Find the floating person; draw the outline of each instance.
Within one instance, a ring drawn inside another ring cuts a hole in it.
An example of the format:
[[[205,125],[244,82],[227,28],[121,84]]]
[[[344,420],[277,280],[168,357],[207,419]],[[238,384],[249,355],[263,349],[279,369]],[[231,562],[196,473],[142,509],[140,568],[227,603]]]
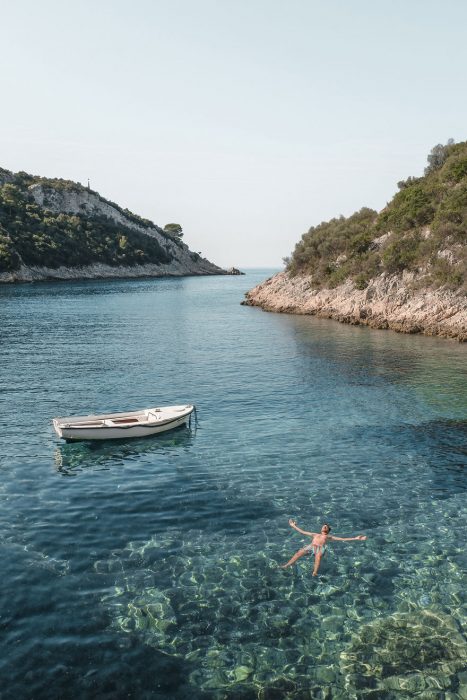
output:
[[[281,566],[281,568],[286,568],[294,564],[301,557],[308,553],[314,554],[315,559],[313,572],[312,576],[317,576],[323,554],[326,550],[328,541],[342,541],[367,540],[367,536],[361,535],[346,538],[329,535],[331,528],[329,524],[325,523],[321,528],[321,533],[304,531],[299,527],[293,519],[289,519],[289,525],[298,532],[312,538],[311,543],[297,551],[288,562]]]

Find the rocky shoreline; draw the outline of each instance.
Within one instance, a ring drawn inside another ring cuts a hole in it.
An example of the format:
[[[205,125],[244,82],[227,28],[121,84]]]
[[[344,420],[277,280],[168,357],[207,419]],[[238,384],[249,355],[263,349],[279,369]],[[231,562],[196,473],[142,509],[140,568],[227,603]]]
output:
[[[281,272],[265,281],[247,293],[244,305],[257,306],[266,311],[313,315],[355,325],[366,325],[373,328],[388,329],[405,333],[417,333],[455,339],[461,342],[467,341],[467,299],[465,295],[448,290],[422,288],[413,273],[405,272],[401,275],[391,275],[383,274],[372,280],[364,290],[358,290],[350,280],[333,289],[313,289],[311,277],[302,275],[292,276],[286,272]]]
[[[232,274],[206,261],[205,265],[198,263],[192,266],[175,261],[167,265],[150,264],[129,266],[114,266],[98,263],[82,267],[61,267],[57,268],[37,267],[23,265],[17,270],[9,272],[0,273],[0,283],[12,283],[50,281],[125,278],[195,276],[224,275]]]

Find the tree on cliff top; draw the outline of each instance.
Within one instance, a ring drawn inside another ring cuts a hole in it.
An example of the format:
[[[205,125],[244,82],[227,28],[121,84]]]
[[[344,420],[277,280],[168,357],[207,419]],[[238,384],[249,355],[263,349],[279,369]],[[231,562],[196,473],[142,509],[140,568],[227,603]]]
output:
[[[183,238],[183,230],[181,225],[176,223],[169,223],[165,225],[163,230],[170,235],[175,236],[179,238]]]
[[[440,169],[444,163],[447,159],[450,153],[450,147],[454,145],[454,139],[449,138],[446,145],[438,144],[434,146],[427,157],[428,164],[425,169],[424,174],[427,175],[436,170]]]

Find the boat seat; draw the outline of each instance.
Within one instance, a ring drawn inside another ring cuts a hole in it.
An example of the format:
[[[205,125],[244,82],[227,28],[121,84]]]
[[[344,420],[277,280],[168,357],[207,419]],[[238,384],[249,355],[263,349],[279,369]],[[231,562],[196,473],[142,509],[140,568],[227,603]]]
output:
[[[162,417],[160,413],[148,412],[148,419],[152,421],[155,420],[161,420]]]

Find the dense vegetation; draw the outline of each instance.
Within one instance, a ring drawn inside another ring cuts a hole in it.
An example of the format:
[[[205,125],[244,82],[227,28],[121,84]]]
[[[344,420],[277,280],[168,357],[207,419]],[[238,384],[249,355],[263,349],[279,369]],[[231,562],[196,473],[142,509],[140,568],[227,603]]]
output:
[[[399,191],[381,213],[365,208],[347,218],[342,216],[310,228],[297,245],[290,259],[286,259],[287,270],[293,274],[302,273],[311,275],[316,286],[334,287],[350,277],[360,289],[365,288],[369,280],[382,272],[399,273],[408,270],[424,274],[423,283],[437,287],[446,286],[455,289],[467,290],[467,142],[455,144],[451,139],[445,146],[439,144],[432,149],[423,177],[411,177],[398,183]]]
[[[43,208],[36,203],[28,188],[32,185],[41,184],[48,193],[58,190],[89,191],[81,185],[70,181],[45,179],[22,173],[12,174],[0,168],[0,272],[17,270],[23,261],[27,266],[43,266],[54,268],[62,266],[79,267],[95,263],[103,263],[115,266],[151,263],[167,265],[173,258],[169,245],[164,246],[154,237],[117,223],[107,217],[87,213],[71,214],[57,213],[47,209],[47,198]],[[100,200],[113,206],[130,221],[147,229],[154,228],[168,241],[180,242],[147,220],[139,217],[94,193]]]

